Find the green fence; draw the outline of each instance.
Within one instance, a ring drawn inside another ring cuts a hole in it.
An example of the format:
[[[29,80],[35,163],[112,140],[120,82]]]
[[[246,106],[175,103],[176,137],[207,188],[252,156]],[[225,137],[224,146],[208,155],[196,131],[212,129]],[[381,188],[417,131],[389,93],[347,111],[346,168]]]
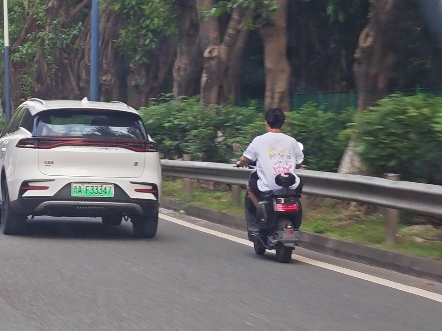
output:
[[[357,93],[353,90],[348,92],[327,92],[305,93],[297,93],[291,96],[291,109],[296,110],[303,106],[306,103],[312,101],[316,102],[324,111],[331,111],[338,112],[350,107],[351,108],[357,108]],[[442,97],[442,88],[434,89],[424,89],[418,88],[416,89],[412,89],[392,90],[390,94],[399,93],[405,96],[415,95],[420,93],[424,93]],[[247,107],[253,104],[256,105],[258,111],[264,111],[264,101],[263,97],[258,99],[251,99],[243,100],[240,104],[240,106]]]

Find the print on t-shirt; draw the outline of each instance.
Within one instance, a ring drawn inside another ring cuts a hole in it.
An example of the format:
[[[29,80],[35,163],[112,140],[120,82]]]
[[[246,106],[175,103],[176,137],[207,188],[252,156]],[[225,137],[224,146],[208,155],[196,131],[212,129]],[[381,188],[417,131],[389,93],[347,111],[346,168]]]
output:
[[[268,148],[268,154],[272,163],[273,167],[273,174],[275,177],[280,174],[287,173],[293,173],[294,167],[292,160],[291,148],[283,148],[278,150],[272,147]]]

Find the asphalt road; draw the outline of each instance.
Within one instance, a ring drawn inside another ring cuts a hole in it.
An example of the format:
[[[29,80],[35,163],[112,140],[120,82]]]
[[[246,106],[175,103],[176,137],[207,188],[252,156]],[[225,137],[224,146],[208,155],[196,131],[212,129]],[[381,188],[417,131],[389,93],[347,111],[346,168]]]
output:
[[[442,303],[431,299],[296,260],[287,265],[278,264],[271,253],[261,257],[255,256],[252,248],[234,241],[164,220],[160,224],[158,235],[154,240],[133,239],[131,225],[125,224],[116,228],[104,228],[98,220],[58,220],[40,219],[29,222],[29,234],[21,237],[0,236],[0,330],[10,331],[131,330],[191,330],[308,330],[341,331],[345,330],[370,331],[389,330],[442,331]],[[436,284],[382,270],[299,250],[300,255],[389,280],[429,291],[438,295],[442,294],[442,284]],[[178,219],[243,239],[244,233],[163,211]]]

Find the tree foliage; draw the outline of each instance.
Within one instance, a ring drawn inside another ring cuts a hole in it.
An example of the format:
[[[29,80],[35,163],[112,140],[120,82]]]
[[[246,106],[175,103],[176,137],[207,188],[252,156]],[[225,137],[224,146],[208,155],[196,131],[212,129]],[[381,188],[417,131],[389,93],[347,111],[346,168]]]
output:
[[[360,142],[359,153],[362,159],[373,175],[381,176],[385,173],[395,173],[400,174],[402,180],[407,180],[442,185],[442,107],[442,98],[421,94],[416,96],[404,97],[400,95],[394,95],[380,101],[377,106],[369,108],[357,118],[358,125],[354,127],[357,136]]]
[[[234,142],[238,142],[245,148],[257,136],[266,132],[263,114],[257,111],[253,102],[248,108],[231,106],[231,105],[203,107],[197,98],[192,98],[181,101],[177,100],[156,104],[148,108],[141,109],[140,113],[146,125],[147,132],[154,137],[159,145],[159,150],[165,158],[172,159],[179,158],[184,154],[191,154],[193,160],[198,160],[214,162],[229,162],[232,157],[239,157],[233,151],[231,146]],[[340,113],[325,113],[314,103],[308,103],[296,112],[287,113],[286,123],[283,127],[284,132],[294,137],[303,143],[305,148],[305,163],[311,170],[336,171],[342,154],[348,141],[348,137],[341,137],[348,123],[353,122],[354,110],[348,109]]]
[[[205,17],[213,17],[211,16],[219,17],[225,14],[231,14],[234,9],[240,6],[246,9],[251,9],[255,12],[254,19],[247,21],[242,22],[240,26],[241,28],[254,29],[267,22],[271,22],[273,19],[273,15],[278,9],[277,0],[220,0],[222,1],[217,1],[214,7],[207,11],[205,11]]]
[[[271,21],[278,9],[276,0],[214,0],[209,2],[215,5],[205,9],[204,18],[196,15],[200,8],[195,5],[196,0],[102,0],[100,13],[107,13],[110,7],[117,16],[114,25],[103,20],[102,35],[106,42],[106,49],[115,53],[112,60],[103,58],[101,62],[120,63],[115,73],[104,72],[100,81],[117,81],[111,89],[122,89],[119,93],[111,93],[124,101],[133,83],[136,96],[127,99],[142,99],[145,104],[160,91],[170,92],[172,79],[170,61],[161,61],[166,58],[174,58],[175,54],[171,49],[180,47],[179,39],[186,27],[179,24],[186,3],[195,7],[196,27],[192,33],[200,33],[198,24],[211,17],[216,17],[219,24],[221,43],[234,9],[239,7],[254,9],[253,19],[241,21],[239,28],[252,30],[261,27]],[[288,37],[287,54],[290,65],[290,93],[326,91],[347,91],[355,88],[352,70],[353,57],[358,38],[367,21],[370,0],[290,0],[287,12],[288,21],[287,32]],[[65,96],[74,97],[87,91],[88,43],[90,2],[81,0],[9,0],[9,13],[10,35],[12,43],[24,38],[14,50],[12,56],[13,63],[20,63],[13,77],[19,77],[20,85],[13,87],[21,89],[16,95],[25,96],[36,95],[36,88],[36,72],[43,64],[49,67],[39,71],[39,75],[50,77],[61,70],[63,66],[72,68],[74,79],[80,81],[81,90],[72,95],[61,91],[73,90],[69,86],[53,92],[59,97]],[[400,24],[395,55],[395,64],[390,77],[392,90],[417,87],[432,88],[439,87],[442,73],[442,53],[430,28],[428,20],[415,0],[404,0],[404,17]],[[265,78],[263,45],[259,33],[251,31],[244,52],[243,60],[239,66],[241,74],[231,76],[229,82],[236,79],[240,85],[227,94],[235,93],[242,98],[262,98],[265,90]],[[85,3],[81,10],[72,15],[60,11],[57,17],[48,21],[47,6],[51,3],[61,3],[72,11],[80,4]],[[193,69],[192,83],[184,84],[195,86],[190,94],[197,93],[201,69],[197,67]],[[76,70],[81,56],[86,62],[80,77]],[[33,29],[27,33],[26,26],[36,17]],[[191,54],[185,55],[194,62],[202,61]],[[45,61],[35,62],[37,55],[44,56]],[[0,24],[0,42],[3,37],[3,24]],[[200,54],[206,49],[197,43]],[[61,61],[66,53],[70,59]],[[59,79],[66,81],[66,75]],[[143,85],[151,85],[144,89]],[[239,96],[234,101],[239,102]]]
[[[177,4],[178,0],[147,1],[143,0],[120,0],[118,1],[111,1],[110,5],[113,10],[120,12],[126,23],[126,27],[120,31],[119,37],[116,41],[119,50],[129,62],[133,60],[139,63],[145,63],[149,61],[148,53],[158,48],[162,40],[178,33],[177,18]]]
[[[237,138],[242,126],[253,121],[256,116],[256,111],[253,107],[247,108],[242,108],[229,105],[223,106],[214,105],[207,107],[200,104],[198,98],[176,100],[153,105],[148,108],[139,109],[146,127],[147,132],[154,137],[159,145],[159,150],[165,158],[171,159],[180,158],[184,154],[191,154],[193,159],[214,162],[228,162],[233,153],[229,143]]]

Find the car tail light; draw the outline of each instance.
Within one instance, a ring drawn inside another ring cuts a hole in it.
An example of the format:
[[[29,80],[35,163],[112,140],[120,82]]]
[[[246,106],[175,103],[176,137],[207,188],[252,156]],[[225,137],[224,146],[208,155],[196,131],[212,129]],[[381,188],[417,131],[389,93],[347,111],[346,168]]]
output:
[[[152,141],[147,141],[149,142],[145,142],[144,147],[144,151],[147,152],[156,152],[157,150],[157,145],[156,143]]]
[[[23,148],[38,148],[38,141],[35,139],[30,138],[26,138],[18,141],[16,147]]]
[[[135,192],[142,193],[147,193],[156,194],[158,193],[156,189],[150,189],[144,188],[146,189],[135,189]]]
[[[20,148],[41,149],[50,149],[65,146],[83,146],[106,147],[113,147],[122,148],[137,152],[157,152],[157,146],[155,142],[151,141],[144,141],[122,140],[118,139],[114,140],[92,139],[88,138],[71,138],[61,137],[63,138],[55,137],[43,138],[25,138],[18,141],[16,147]]]
[[[286,211],[297,211],[298,209],[298,208],[297,204],[292,204],[288,205],[284,204],[275,204],[275,211],[279,211],[283,212]]]

